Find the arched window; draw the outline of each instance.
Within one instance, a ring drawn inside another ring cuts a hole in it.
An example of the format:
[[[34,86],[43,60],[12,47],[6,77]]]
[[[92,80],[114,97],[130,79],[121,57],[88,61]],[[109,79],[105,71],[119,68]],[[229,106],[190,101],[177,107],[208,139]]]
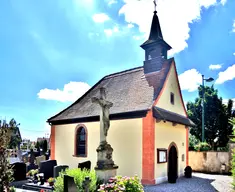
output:
[[[85,127],[83,126],[81,126],[77,128],[75,134],[75,156],[82,157],[86,157],[87,155],[87,132]]]

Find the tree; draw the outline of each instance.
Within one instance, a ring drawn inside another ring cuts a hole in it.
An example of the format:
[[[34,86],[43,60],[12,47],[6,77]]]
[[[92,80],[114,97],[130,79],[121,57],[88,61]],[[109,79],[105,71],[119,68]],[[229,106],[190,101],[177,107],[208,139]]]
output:
[[[13,177],[13,171],[10,166],[9,164],[8,157],[7,147],[10,141],[11,135],[13,131],[14,131],[12,127],[8,126],[9,125],[4,122],[3,123],[0,119],[0,157],[0,191],[5,191],[4,188],[7,191],[9,191],[9,185],[12,180],[13,180],[12,175]]]
[[[44,155],[47,151],[47,140],[45,138],[42,142],[42,148]]]
[[[14,119],[11,119],[8,124],[9,127],[13,130],[9,144],[8,148],[9,147],[11,149],[17,148],[16,147],[20,144],[22,140],[21,139],[19,128],[18,126],[20,125],[18,124],[17,123]]]
[[[233,111],[232,113],[233,101],[229,100],[227,106],[222,103],[222,98],[218,96],[218,92],[213,86],[209,87],[206,86],[204,90],[205,94],[204,104],[205,114],[205,141],[210,144],[213,148],[220,147],[225,147],[229,141],[229,137],[232,133],[232,126],[228,122],[231,117],[235,117],[235,113]],[[187,109],[188,117],[194,122],[196,126],[191,128],[189,132],[197,138],[197,139],[201,140],[202,132],[202,94],[202,86],[200,86],[198,90],[199,96],[195,100],[195,102],[191,102],[187,103]]]
[[[38,150],[36,151],[40,151],[40,143],[37,141],[35,145],[35,148]]]

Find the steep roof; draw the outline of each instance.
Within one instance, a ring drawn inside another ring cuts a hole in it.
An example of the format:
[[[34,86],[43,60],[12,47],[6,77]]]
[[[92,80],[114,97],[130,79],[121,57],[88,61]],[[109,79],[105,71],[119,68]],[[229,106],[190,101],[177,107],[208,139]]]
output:
[[[169,50],[171,49],[171,46],[169,45],[164,41],[160,25],[159,19],[157,15],[157,11],[154,11],[154,13],[151,26],[150,33],[148,40],[144,42],[141,46],[143,48],[148,45],[155,43],[158,43],[163,45],[168,48],[166,49]]]
[[[110,115],[111,119],[115,114],[132,113],[130,112],[141,111],[151,109],[154,101],[157,97],[163,86],[165,80],[170,68],[173,59],[169,59],[165,61],[161,70],[152,74],[152,75],[145,76],[143,67],[140,67],[124,71],[106,76],[103,78],[89,90],[80,98],[75,102],[67,108],[56,115],[47,120],[54,125],[64,121],[68,123],[79,119],[84,122],[89,118],[94,117],[98,117],[100,113],[100,108],[98,105],[91,102],[91,97],[99,97],[99,88],[104,87],[107,93],[106,98],[109,101],[113,103],[113,107],[110,110]]]

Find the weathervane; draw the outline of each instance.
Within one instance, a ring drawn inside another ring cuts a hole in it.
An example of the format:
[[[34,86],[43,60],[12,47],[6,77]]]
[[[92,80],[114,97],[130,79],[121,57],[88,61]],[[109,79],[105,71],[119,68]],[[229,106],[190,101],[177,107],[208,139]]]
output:
[[[156,0],[153,1],[154,5],[154,10],[156,13],[156,9],[157,3],[156,5]]]

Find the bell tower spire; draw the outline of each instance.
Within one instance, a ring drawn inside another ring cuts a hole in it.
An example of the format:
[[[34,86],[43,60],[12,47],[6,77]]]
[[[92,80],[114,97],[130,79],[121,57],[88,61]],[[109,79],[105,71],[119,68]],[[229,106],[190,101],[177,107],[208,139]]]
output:
[[[156,6],[156,0],[153,1],[154,5],[154,12],[151,25],[150,34],[148,40],[144,42],[141,46],[145,51],[145,55],[144,68],[145,73],[149,73],[157,71],[161,69],[163,61],[167,59],[167,51],[171,49],[171,46],[165,42],[163,37],[160,25],[159,19],[157,15]]]

